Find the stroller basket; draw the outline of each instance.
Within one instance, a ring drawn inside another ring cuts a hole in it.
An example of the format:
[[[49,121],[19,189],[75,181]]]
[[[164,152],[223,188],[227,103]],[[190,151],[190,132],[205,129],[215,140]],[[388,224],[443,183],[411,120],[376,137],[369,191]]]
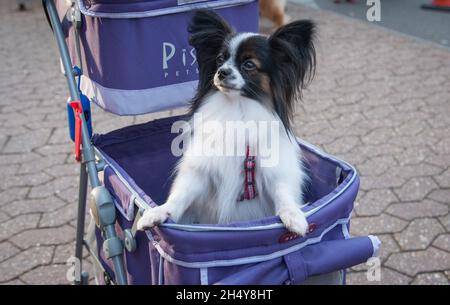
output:
[[[94,102],[105,110],[120,115],[141,114],[184,106],[194,94],[197,84],[197,65],[194,50],[189,46],[186,28],[194,8],[212,8],[239,31],[258,32],[258,1],[251,0],[42,0],[57,41],[74,111],[69,113],[75,123],[75,146],[77,157],[81,155],[76,256],[81,262],[83,257],[83,244],[87,247],[104,276],[97,275],[97,280],[111,280],[119,284],[296,284],[329,274],[338,274],[340,283],[345,280],[345,268],[364,262],[378,251],[379,241],[375,236],[349,237],[349,220],[359,185],[359,177],[352,166],[324,153],[305,142],[297,140],[305,159],[305,169],[310,179],[305,188],[306,204],[303,208],[311,228],[304,238],[288,232],[277,217],[224,225],[210,224],[177,224],[169,219],[166,223],[145,232],[135,231],[136,223],[143,211],[165,203],[173,178],[172,173],[177,159],[171,152],[171,142],[176,135],[171,133],[172,123],[186,117],[170,117],[124,128],[91,138],[80,98]],[[84,240],[84,229],[87,187],[88,180],[92,188],[91,212],[96,225],[92,231],[91,242]],[[88,277],[82,273],[76,283],[86,282]],[[80,83],[76,83],[75,76],[79,76],[80,69],[74,69],[74,65],[81,66]],[[97,175],[103,170],[103,180]]]
[[[138,284],[282,284],[288,282],[295,284],[303,282],[307,277],[335,271],[364,262],[378,250],[378,241],[373,237],[362,237],[350,238],[348,232],[349,218],[358,189],[359,179],[354,169],[347,164],[324,154],[306,143],[300,141],[310,182],[306,187],[308,204],[303,209],[314,229],[304,238],[294,236],[287,231],[276,217],[227,225],[190,225],[176,224],[171,221],[145,233],[137,233],[138,251],[125,253],[129,281]],[[171,117],[117,130],[105,135],[95,135],[94,144],[105,161],[104,183],[112,195],[117,208],[121,213],[119,220],[120,231],[131,228],[139,209],[144,210],[165,202],[171,183],[171,174],[177,160],[170,152],[172,139],[177,135],[170,133],[172,123],[184,117]],[[103,265],[113,278],[111,267],[103,259]],[[98,233],[98,250],[102,249],[101,237]]]

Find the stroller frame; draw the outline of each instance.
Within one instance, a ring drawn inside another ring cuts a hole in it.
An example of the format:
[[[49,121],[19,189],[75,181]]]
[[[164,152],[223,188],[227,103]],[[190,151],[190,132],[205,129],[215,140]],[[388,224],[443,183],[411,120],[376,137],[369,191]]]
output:
[[[101,158],[96,152],[90,140],[86,119],[82,111],[80,114],[81,124],[81,145],[82,143],[79,182],[79,197],[78,204],[76,236],[75,254],[76,262],[75,279],[74,284],[87,284],[89,276],[87,272],[82,272],[83,246],[94,256],[95,261],[101,268],[101,264],[97,263],[98,259],[96,255],[89,247],[84,238],[85,215],[87,198],[88,180],[90,183],[92,190],[93,203],[90,208],[96,216],[96,222],[105,237],[105,250],[107,253],[107,257],[113,261],[116,283],[120,285],[127,285],[127,279],[124,265],[122,241],[118,237],[115,227],[116,217],[116,213],[115,206],[108,191],[101,183],[98,174],[98,172],[103,170],[103,163]],[[54,0],[43,0],[43,4],[57,43],[61,60],[70,94],[71,101],[80,101],[80,96],[75,77],[78,76],[79,71],[74,70],[72,66],[67,45],[64,36],[62,28],[55,5]],[[76,23],[81,21],[77,17],[80,13],[76,1],[72,1],[72,21],[76,27]]]

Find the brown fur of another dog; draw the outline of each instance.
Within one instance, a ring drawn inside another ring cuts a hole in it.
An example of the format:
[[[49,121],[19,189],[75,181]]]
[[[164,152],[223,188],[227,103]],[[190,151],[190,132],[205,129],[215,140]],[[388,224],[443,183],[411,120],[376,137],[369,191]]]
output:
[[[286,0],[259,0],[260,15],[266,18],[273,22],[275,26],[279,27],[283,25],[287,22],[289,18],[285,14]]]

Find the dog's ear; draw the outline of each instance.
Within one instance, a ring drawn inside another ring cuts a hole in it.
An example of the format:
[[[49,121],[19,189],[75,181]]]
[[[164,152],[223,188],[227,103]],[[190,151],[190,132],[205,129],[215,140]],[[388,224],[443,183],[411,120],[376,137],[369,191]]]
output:
[[[314,75],[316,58],[315,54],[315,50],[313,42],[315,34],[315,26],[313,22],[306,20],[301,20],[293,22],[281,27],[269,37],[269,44],[271,57],[274,63],[273,65],[274,69],[271,76],[272,80],[272,90],[275,110],[287,129],[290,129],[290,125],[293,115],[295,101],[301,97],[301,91],[312,79]]]
[[[199,71],[199,80],[197,93],[191,102],[191,113],[195,112],[200,105],[205,95],[213,88],[212,84],[212,80],[217,69],[217,65],[216,60],[227,37],[233,32],[230,26],[222,18],[212,11],[204,10],[197,10],[194,13],[188,28],[188,31],[191,35],[188,42],[195,48]]]
[[[269,41],[272,55],[277,65],[289,65],[297,70],[298,79],[297,79],[299,87],[303,87],[314,77],[316,58],[314,45],[315,29],[315,24],[309,20],[300,20],[288,24],[279,28],[277,31],[270,36]]]
[[[191,35],[188,42],[196,49],[197,57],[199,64],[204,63],[206,58],[212,56],[216,57],[220,51],[224,41],[228,35],[232,33],[232,30],[225,20],[211,10],[198,10],[195,11],[188,27],[188,31]]]

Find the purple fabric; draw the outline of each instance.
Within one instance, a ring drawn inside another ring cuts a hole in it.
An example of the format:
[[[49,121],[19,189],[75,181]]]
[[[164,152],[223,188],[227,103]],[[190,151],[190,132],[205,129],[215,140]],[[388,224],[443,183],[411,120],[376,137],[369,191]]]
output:
[[[372,254],[366,251],[371,247],[370,240],[365,237],[351,238],[353,239],[327,241],[308,247],[301,251],[297,251],[279,258],[255,264],[245,266],[241,266],[240,270],[232,270],[229,275],[215,281],[214,269],[210,271],[210,278],[214,284],[238,285],[241,284],[297,284],[302,283],[308,276],[328,273],[333,271],[347,268],[366,261],[366,257],[370,257]],[[218,275],[223,274],[219,269]],[[341,259],[346,256],[346,259]]]
[[[167,196],[172,180],[171,173],[177,159],[171,152],[170,148],[172,139],[177,135],[170,133],[170,127],[175,118],[154,121],[150,124],[144,124],[136,125],[117,130],[105,135],[94,135],[94,144],[108,155],[108,160],[118,163],[123,170],[121,173],[132,183],[136,183],[137,187],[150,196],[151,200],[159,204],[163,203]]]
[[[91,11],[97,12],[120,13],[125,11],[123,10],[132,11],[137,11],[141,12],[146,11],[171,7],[176,6],[177,4],[177,0],[130,0],[124,5],[124,0],[90,0],[90,5],[86,7]]]
[[[104,87],[125,90],[134,90],[151,88],[197,80],[198,76],[194,50],[188,43],[187,25],[191,17],[191,12],[171,14],[146,18],[128,19],[114,19],[83,16],[83,24],[80,33],[84,73],[89,78]],[[221,8],[216,11],[230,22],[239,31],[258,31],[258,13],[257,0],[256,2],[230,7]],[[165,1],[136,1],[124,4],[119,1],[94,1],[93,10],[96,6],[109,7],[115,7],[112,11],[125,12],[137,5],[150,6],[146,9],[162,8],[176,5],[176,1]],[[70,23],[66,20],[63,24],[66,33],[73,64],[77,62],[73,33],[70,29]],[[58,1],[58,9],[61,20],[65,20],[66,8],[64,1]],[[103,4],[107,2],[115,2],[115,4]]]
[[[130,12],[142,12],[155,10],[160,9],[175,7],[179,6],[178,3],[179,0],[129,0],[124,4],[124,0],[90,0],[88,6],[84,0],[84,2],[89,11],[98,12],[117,13],[121,13],[125,11]],[[196,2],[198,3],[209,3],[216,2],[219,0],[205,0],[201,1]],[[197,3],[187,4],[190,5]]]
[[[274,217],[246,222],[230,224],[229,226],[242,228],[238,232],[220,231],[187,231],[165,227],[159,227],[151,230],[154,241],[149,240],[143,232],[138,232],[138,251],[126,254],[127,269],[132,283],[141,284],[148,283],[157,284],[160,280],[167,284],[198,284],[200,280],[198,268],[192,268],[168,261],[164,262],[163,279],[159,278],[160,251],[169,258],[188,263],[200,263],[216,261],[226,262],[287,251],[285,254],[263,261],[250,263],[240,263],[234,266],[208,267],[208,283],[237,284],[281,284],[285,282],[299,283],[309,276],[325,273],[349,267],[367,260],[375,250],[369,237],[346,239],[344,232],[348,225],[346,220],[350,215],[359,185],[359,180],[353,169],[344,163],[336,161],[318,153],[306,146],[301,146],[306,160],[305,164],[311,181],[306,190],[307,196],[311,203],[303,210],[308,211],[321,206],[319,211],[309,216],[308,221],[317,225],[316,229],[305,237],[281,243],[280,238],[287,232],[283,227],[266,230],[244,231],[246,227],[279,223],[279,217]],[[109,170],[105,171],[105,184],[124,211],[128,209],[130,189],[124,188],[117,175],[121,175],[133,189],[149,204],[165,202],[172,181],[171,172],[177,160],[170,152],[170,143],[175,134],[170,133],[171,123],[185,117],[171,117],[117,130],[105,135],[94,135],[94,143],[104,155],[109,165]],[[132,227],[132,221],[120,214],[118,223],[122,229]],[[336,186],[336,167],[343,169],[340,185]],[[291,250],[299,246],[298,250]]]
[[[231,6],[225,1],[212,0],[184,5],[177,5],[178,1],[173,0],[143,1],[89,1],[92,5],[87,8],[86,15],[82,15],[82,27],[80,33],[82,63],[78,63],[74,32],[67,17],[70,2],[59,0],[56,4],[66,37],[73,65],[84,65],[81,89],[92,101],[107,111],[120,115],[134,115],[165,110],[183,106],[194,96],[198,73],[195,51],[188,43],[187,26],[192,14],[190,10],[207,5],[220,5],[213,9],[221,15],[240,32],[258,32],[258,2],[240,1]],[[134,11],[147,13],[160,12],[157,16],[124,17],[123,15]],[[88,14],[107,14],[107,17],[95,17]],[[172,10],[182,8],[188,11],[176,12]],[[115,14],[123,18],[109,18]]]

